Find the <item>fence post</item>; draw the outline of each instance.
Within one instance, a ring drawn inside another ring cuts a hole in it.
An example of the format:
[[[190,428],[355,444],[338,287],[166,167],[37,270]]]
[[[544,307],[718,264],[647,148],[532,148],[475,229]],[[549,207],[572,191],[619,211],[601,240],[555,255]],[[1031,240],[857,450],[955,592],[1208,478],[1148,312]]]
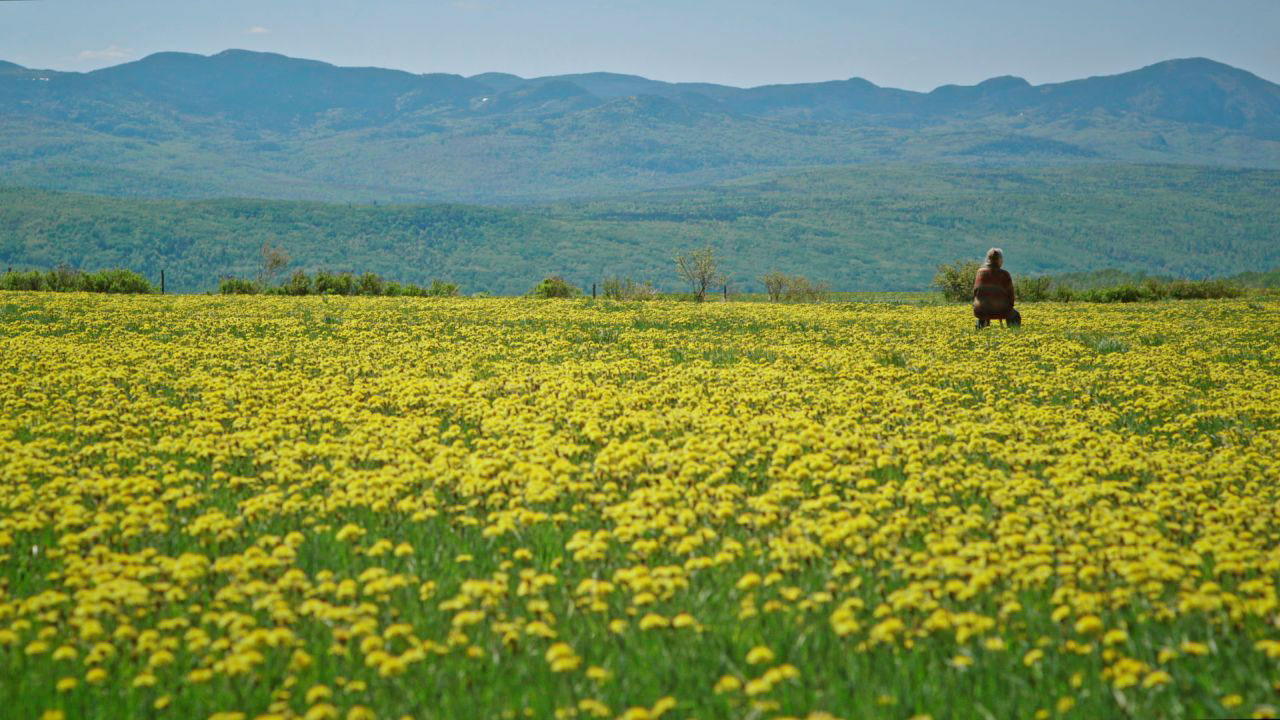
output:
[[[160,275],[160,294],[165,294],[165,272],[162,268]]]
[[[596,298],[597,293],[596,288],[596,283],[593,282],[592,287],[592,297],[594,301]]]
[[[724,299],[727,303],[728,299],[728,297],[727,284],[726,282],[723,286],[723,291]]]

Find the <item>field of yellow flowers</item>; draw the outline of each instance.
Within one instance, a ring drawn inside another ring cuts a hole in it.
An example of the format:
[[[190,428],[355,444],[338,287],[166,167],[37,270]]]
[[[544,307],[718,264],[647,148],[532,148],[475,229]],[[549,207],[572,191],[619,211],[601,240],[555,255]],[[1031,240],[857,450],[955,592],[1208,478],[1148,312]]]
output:
[[[601,303],[579,300],[93,296],[0,293],[0,716],[8,718],[679,718],[1274,717],[1280,697],[1280,301],[1031,306],[1024,329],[975,332],[965,308],[861,304]]]

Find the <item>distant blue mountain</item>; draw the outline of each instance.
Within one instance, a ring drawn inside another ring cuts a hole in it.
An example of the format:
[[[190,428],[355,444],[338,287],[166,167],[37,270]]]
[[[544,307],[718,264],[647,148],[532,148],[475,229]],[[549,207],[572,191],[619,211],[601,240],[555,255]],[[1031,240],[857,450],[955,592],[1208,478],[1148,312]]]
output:
[[[741,88],[705,83],[668,83],[631,75],[590,73],[526,79],[503,73],[463,76],[343,67],[267,53],[230,50],[210,56],[168,52],[86,74],[35,70],[0,61],[0,167],[11,181],[64,189],[166,195],[239,193],[281,197],[498,200],[518,201],[601,194],[727,179],[768,169],[863,162],[1063,163],[1103,160],[1280,167],[1280,87],[1243,70],[1202,58],[1167,61],[1123,74],[1035,86],[1018,77],[999,77],[971,86],[947,85],[926,93],[880,87],[864,79]]]

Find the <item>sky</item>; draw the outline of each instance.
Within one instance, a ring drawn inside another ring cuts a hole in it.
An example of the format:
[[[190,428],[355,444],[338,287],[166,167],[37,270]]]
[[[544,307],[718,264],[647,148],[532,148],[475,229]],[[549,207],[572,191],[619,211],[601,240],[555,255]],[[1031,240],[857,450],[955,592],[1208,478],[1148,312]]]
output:
[[[1203,56],[1245,69],[1280,83],[1280,0],[1073,0],[1066,2],[991,0],[963,3],[950,0],[536,0],[111,0],[0,0],[0,59],[33,68],[86,71],[172,50],[211,54],[231,48],[267,51],[339,64],[470,75],[494,70],[528,77],[594,71],[630,73],[666,81],[702,81],[744,86],[863,77],[883,86],[925,91],[944,84],[973,84],[998,75],[1018,75],[1036,84],[1123,72],[1168,59]]]

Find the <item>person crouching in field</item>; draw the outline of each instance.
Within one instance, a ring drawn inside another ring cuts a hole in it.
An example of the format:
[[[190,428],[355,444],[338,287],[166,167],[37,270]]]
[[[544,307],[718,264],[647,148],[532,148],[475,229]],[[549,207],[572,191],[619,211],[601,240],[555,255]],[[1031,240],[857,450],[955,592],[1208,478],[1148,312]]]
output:
[[[973,292],[973,306],[978,330],[987,327],[993,319],[1005,320],[1010,326],[1019,326],[1021,322],[1020,313],[1014,308],[1015,292],[1010,274],[1002,268],[1003,260],[1002,250],[992,247],[987,253],[985,262],[976,273]]]

